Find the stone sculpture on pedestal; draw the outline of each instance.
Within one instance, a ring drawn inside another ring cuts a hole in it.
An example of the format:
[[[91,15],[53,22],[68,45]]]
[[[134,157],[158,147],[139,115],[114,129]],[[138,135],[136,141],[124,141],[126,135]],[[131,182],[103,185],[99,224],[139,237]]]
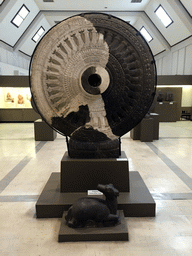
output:
[[[117,207],[125,212],[125,216],[155,216],[155,203],[138,173],[132,172],[130,176],[132,183],[130,190],[129,183],[128,161],[124,153],[121,154],[120,137],[136,126],[146,115],[154,99],[156,83],[156,71],[155,62],[151,50],[142,35],[133,27],[126,22],[108,14],[96,13],[84,13],[69,18],[61,22],[47,32],[35,49],[30,66],[30,85],[35,106],[45,122],[58,132],[67,137],[68,154],[65,154],[61,162],[61,178],[57,173],[53,173],[43,191],[36,205],[37,217],[61,217],[64,212],[81,196],[81,192],[86,193],[88,189],[93,189],[99,184],[113,184],[120,193],[120,202]],[[59,240],[63,241],[82,240],[99,240],[101,236],[93,235],[86,236],[73,233],[69,235],[70,231],[62,224],[63,230]],[[103,200],[82,199],[69,210],[66,219],[69,225],[76,226],[77,217],[75,209],[81,206],[83,201],[104,203]],[[112,214],[114,219],[118,219],[116,213],[111,213],[111,209],[107,212],[110,220]],[[109,237],[107,233],[102,236],[102,240],[111,240],[111,230]],[[112,238],[118,240],[118,235]],[[120,239],[127,239],[127,234],[126,236]],[[119,233],[118,227],[115,232]],[[60,185],[60,191],[57,190]]]
[[[87,225],[96,226],[102,225],[105,226],[109,226],[117,224],[119,220],[119,217],[117,211],[117,196],[119,196],[119,191],[111,184],[107,185],[103,185],[99,184],[97,188],[99,191],[103,192],[106,197],[106,200],[98,198],[90,197],[86,197],[78,199],[69,209],[67,214],[65,217],[68,226],[71,227],[75,228],[79,227],[83,227]]]

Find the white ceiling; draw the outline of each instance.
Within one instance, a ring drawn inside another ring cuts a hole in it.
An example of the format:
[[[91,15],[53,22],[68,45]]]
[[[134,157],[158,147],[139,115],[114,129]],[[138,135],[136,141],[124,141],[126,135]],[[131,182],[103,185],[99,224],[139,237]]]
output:
[[[39,28],[43,26],[46,32],[59,21],[71,16],[79,13],[92,11],[103,12],[116,16],[126,21],[129,21],[138,31],[143,26],[145,26],[149,33],[152,35],[153,39],[149,44],[154,55],[155,55],[163,51],[169,51],[171,47],[192,36],[192,0],[142,0],[141,3],[132,3],[132,0],[54,0],[51,2],[44,2],[44,0],[8,0],[0,1],[0,40],[5,43],[11,46],[15,51],[19,51],[31,56],[36,45],[31,39]],[[160,4],[164,7],[174,21],[168,28],[165,28],[154,12]],[[23,4],[31,11],[19,28],[16,27],[10,22]]]

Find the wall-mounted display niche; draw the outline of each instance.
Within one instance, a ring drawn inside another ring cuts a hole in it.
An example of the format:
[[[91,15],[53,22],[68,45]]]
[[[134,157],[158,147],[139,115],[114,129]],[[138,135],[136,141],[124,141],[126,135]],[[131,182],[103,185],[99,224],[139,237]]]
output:
[[[15,109],[21,108],[19,109],[28,108],[32,108],[31,103],[31,95],[30,88],[16,87],[0,87],[0,108],[2,109],[6,109],[11,108]]]
[[[160,122],[171,122],[178,121],[181,119],[181,115],[183,114],[187,114],[192,115],[192,86],[190,85],[158,85],[157,88],[156,92],[157,96],[157,103],[155,107],[154,112],[159,114],[159,118]]]

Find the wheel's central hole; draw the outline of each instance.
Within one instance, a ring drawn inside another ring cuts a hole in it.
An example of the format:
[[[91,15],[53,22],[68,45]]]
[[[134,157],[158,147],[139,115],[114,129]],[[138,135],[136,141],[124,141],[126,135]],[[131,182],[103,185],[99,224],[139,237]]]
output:
[[[91,74],[88,78],[89,85],[93,87],[98,87],[101,83],[101,79],[100,75],[96,74]]]

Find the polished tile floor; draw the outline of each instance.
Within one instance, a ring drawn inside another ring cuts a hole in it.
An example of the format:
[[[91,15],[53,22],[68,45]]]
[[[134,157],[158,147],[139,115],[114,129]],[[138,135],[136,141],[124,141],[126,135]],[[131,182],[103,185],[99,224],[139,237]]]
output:
[[[160,123],[160,139],[149,143],[134,141],[130,138],[129,133],[122,138],[122,149],[126,152],[129,162],[130,171],[139,171],[156,202],[156,218],[126,218],[130,240],[126,242],[89,242],[57,243],[60,224],[61,219],[35,219],[35,203],[49,177],[52,172],[59,172],[61,158],[66,150],[65,138],[58,134],[56,141],[44,142],[34,142],[34,129],[32,123],[7,124],[0,124],[0,256],[74,256],[79,255],[102,256],[133,256],[183,255],[192,255],[192,121],[181,121],[174,123]]]

